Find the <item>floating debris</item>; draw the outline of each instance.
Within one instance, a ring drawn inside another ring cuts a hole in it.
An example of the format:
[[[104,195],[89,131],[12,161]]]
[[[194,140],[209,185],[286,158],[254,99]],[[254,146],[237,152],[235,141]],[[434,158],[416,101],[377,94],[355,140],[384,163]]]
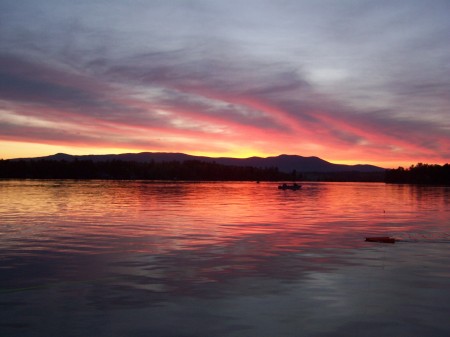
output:
[[[382,237],[366,237],[365,241],[370,242],[391,243],[394,243],[401,240],[399,240],[392,237],[384,236]]]

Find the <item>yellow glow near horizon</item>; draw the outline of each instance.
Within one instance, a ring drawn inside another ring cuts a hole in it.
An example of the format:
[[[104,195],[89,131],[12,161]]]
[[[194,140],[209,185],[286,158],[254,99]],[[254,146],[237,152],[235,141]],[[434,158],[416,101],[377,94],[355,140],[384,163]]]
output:
[[[254,149],[244,147],[222,152],[193,151],[171,150],[152,149],[108,148],[80,147],[72,146],[56,145],[33,143],[6,141],[0,141],[0,159],[26,158],[46,156],[58,153],[65,153],[73,155],[106,154],[134,153],[145,152],[180,152],[192,155],[201,156],[220,157],[246,158],[255,156],[262,157],[274,156],[279,155],[266,152],[262,152]]]
[[[73,155],[106,154],[132,153],[133,152],[143,152],[135,149],[123,148],[105,148],[81,147],[43,144],[6,141],[0,141],[0,159],[27,158],[46,156],[58,153],[65,153]]]
[[[228,151],[220,152],[212,152],[192,151],[188,153],[192,155],[212,157],[214,158],[221,157],[244,158],[255,157],[266,157],[273,156],[273,154],[266,152],[259,151],[254,149],[246,148],[239,148],[237,149],[233,149]]]
[[[247,158],[256,156],[263,157],[277,156],[283,153],[264,152],[248,147],[240,147],[221,152],[213,152],[191,151],[159,149],[113,148],[106,147],[102,148],[75,146],[54,145],[46,144],[6,141],[0,141],[0,159],[27,158],[46,156],[52,155],[58,153],[65,153],[73,155],[88,155],[92,154],[96,155],[147,152],[182,152],[190,155],[211,157],[215,158],[222,157]],[[365,164],[374,165],[385,168],[396,168],[400,166],[407,168],[418,163],[414,161],[400,161],[360,160],[342,160],[330,158],[317,153],[318,157],[335,164],[353,165],[360,164]],[[309,155],[299,153],[299,155],[308,157]],[[289,153],[286,154],[294,155],[296,153]],[[446,163],[437,163],[441,165]],[[421,162],[428,163],[426,161]]]

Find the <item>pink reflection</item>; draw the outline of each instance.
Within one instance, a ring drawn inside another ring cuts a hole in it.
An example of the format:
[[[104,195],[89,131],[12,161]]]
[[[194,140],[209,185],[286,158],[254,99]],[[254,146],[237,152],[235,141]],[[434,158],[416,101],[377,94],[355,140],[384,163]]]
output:
[[[305,183],[301,191],[279,191],[276,183],[189,183],[122,181],[9,181],[1,183],[3,199],[2,217],[13,229],[2,233],[2,244],[9,246],[28,244],[43,247],[50,245],[62,250],[80,250],[93,253],[103,250],[166,253],[177,251],[215,249],[231,250],[231,258],[242,259],[303,251],[310,249],[349,248],[362,246],[364,237],[372,235],[388,235],[431,230],[444,232],[448,230],[447,220],[449,197],[441,190],[381,184],[327,183]]]

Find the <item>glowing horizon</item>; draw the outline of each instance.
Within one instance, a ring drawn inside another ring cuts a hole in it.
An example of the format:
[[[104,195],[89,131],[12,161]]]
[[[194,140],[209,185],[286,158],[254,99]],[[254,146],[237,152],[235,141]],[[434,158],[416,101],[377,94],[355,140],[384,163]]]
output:
[[[425,1],[413,0],[407,3],[390,3],[381,8],[370,1],[330,3],[324,0],[286,1],[283,5],[259,0],[250,0],[242,4],[229,4],[213,0],[205,1],[125,4],[112,0],[109,6],[87,2],[53,2],[45,0],[2,3],[0,10],[0,158],[37,157],[63,152],[75,155],[141,152],[175,152],[213,157],[264,157],[290,154],[319,157],[329,162],[341,164],[370,164],[388,168],[405,167],[419,163],[446,164],[450,156],[450,74],[446,55],[450,55],[450,46],[441,43],[442,37],[450,34],[450,23],[445,14],[450,10],[448,2],[438,2],[432,9]]]
[[[37,144],[9,142],[0,142],[0,148],[8,148],[8,143],[11,143],[11,148],[14,148],[14,152],[3,151],[1,160],[24,158],[43,157],[53,155],[59,153],[63,153],[71,155],[102,155],[132,153],[153,152],[178,153],[183,153],[188,155],[209,157],[214,158],[226,157],[233,158],[239,158],[262,157],[260,158],[275,157],[283,154],[292,155],[297,155],[305,157],[317,157],[334,164],[354,165],[361,164],[373,165],[387,169],[400,167],[409,167],[418,163],[424,163],[444,165],[448,162],[428,162],[419,160],[418,162],[402,161],[392,161],[364,162],[356,160],[344,160],[324,158],[313,154],[301,154],[285,152],[281,153],[247,152],[223,152],[219,153],[203,152],[195,152],[197,151],[188,152],[173,150],[159,150],[137,149],[115,148],[110,148],[68,147],[55,145]]]

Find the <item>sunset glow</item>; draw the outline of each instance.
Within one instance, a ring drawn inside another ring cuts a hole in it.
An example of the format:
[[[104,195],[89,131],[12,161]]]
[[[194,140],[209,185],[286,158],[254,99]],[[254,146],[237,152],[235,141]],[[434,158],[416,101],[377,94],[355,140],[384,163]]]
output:
[[[135,152],[177,152],[215,157],[262,157],[290,154],[319,157],[333,163],[378,165],[384,167],[408,166],[419,162],[443,164],[450,159],[450,45],[442,42],[450,35],[449,1],[435,1],[432,6],[421,0],[388,2],[381,5],[372,1],[336,1],[314,0],[276,2],[253,0],[240,3],[208,0],[159,2],[111,1],[106,4],[89,1],[30,1],[3,1],[0,7],[0,159],[43,156],[61,152],[77,155]]]

